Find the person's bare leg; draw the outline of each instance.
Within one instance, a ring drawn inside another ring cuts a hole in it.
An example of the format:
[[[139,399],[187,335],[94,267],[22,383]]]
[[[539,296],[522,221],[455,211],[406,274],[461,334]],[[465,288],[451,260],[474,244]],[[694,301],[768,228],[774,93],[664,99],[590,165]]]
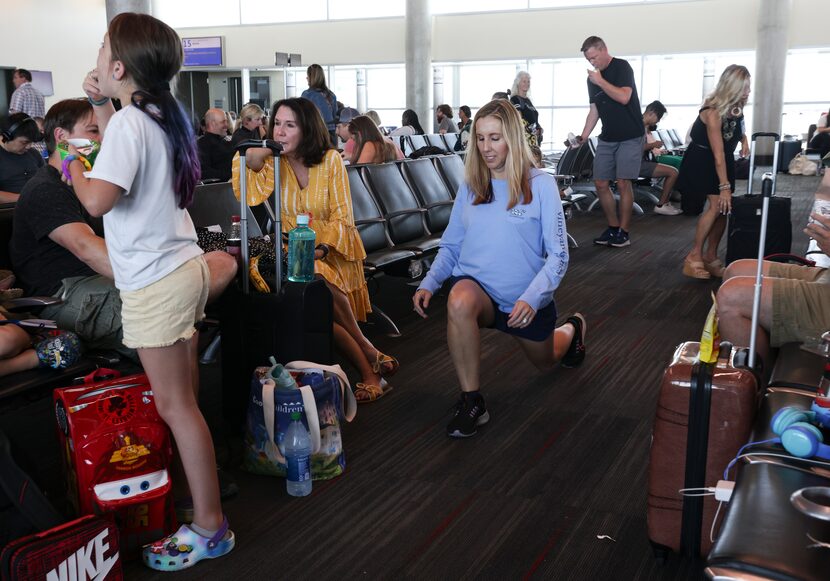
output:
[[[381,377],[373,371],[371,364],[369,364],[362,350],[348,331],[338,323],[334,322],[334,340],[337,347],[357,369],[364,384],[380,386]],[[358,391],[355,397],[360,400],[369,398],[364,392]]]
[[[708,198],[709,204],[699,218],[696,229],[693,246],[687,256],[687,260],[699,262],[703,262],[703,246],[708,237],[713,225],[720,214],[718,209],[717,200],[718,196],[709,195]]]
[[[630,232],[630,224],[633,211],[633,204],[634,200],[633,191],[633,186],[631,180],[621,179],[617,179],[617,187],[620,198],[619,205],[619,220],[620,228],[626,232]]]
[[[14,324],[0,325],[0,376],[36,368],[39,362],[35,351],[30,348],[31,341],[27,332]]]
[[[741,259],[733,262],[725,268],[723,279],[725,283],[728,279],[739,276],[746,276],[755,278],[757,273],[757,259]],[[765,276],[769,276],[770,267],[772,263],[764,260],[762,267],[762,274]]]
[[[725,215],[719,214],[714,221],[706,240],[706,246],[702,254],[704,262],[708,263],[713,261],[718,258],[717,254],[719,245],[727,224],[727,219]]]
[[[480,386],[479,374],[480,362],[480,327],[490,326],[494,319],[494,308],[490,298],[476,282],[469,280],[462,280],[454,285],[449,295],[447,306],[448,317],[447,336],[449,349],[463,393],[478,391]]]
[[[573,324],[567,323],[557,328],[556,328],[549,338],[544,341],[534,341],[514,336],[514,338],[519,344],[532,364],[541,371],[547,371],[553,368],[564,356],[567,352],[573,339],[575,331]]]
[[[620,228],[620,221],[617,216],[617,204],[610,187],[610,180],[595,180],[594,182],[599,200],[609,226],[613,228]]]
[[[657,178],[663,178],[663,184],[661,192],[661,196],[658,204],[662,206],[670,202],[670,196],[679,175],[678,170],[672,166],[670,166],[663,164],[658,164],[653,172],[652,177]]]
[[[138,349],[139,357],[152,386],[157,409],[161,417],[170,428],[177,446],[193,501],[194,511],[194,524],[206,530],[217,530],[222,526],[223,519],[212,439],[208,426],[198,407],[192,382],[192,368],[189,359],[193,357],[194,349],[191,339],[167,347]]]
[[[334,312],[334,320],[351,336],[353,343],[357,345],[368,363],[370,372],[374,379],[370,381],[368,376],[364,375],[364,382],[378,384],[379,378],[371,369],[377,357],[378,351],[368,338],[362,333],[352,309],[348,298],[342,290],[335,286],[327,282],[327,285],[332,293]],[[352,361],[356,366],[360,367],[356,361]]]
[[[728,341],[737,346],[749,346],[752,327],[752,314],[755,280],[754,275],[732,277],[721,285],[717,293],[718,311],[718,327],[722,340]],[[772,323],[772,297],[777,278],[767,278],[762,286],[757,337],[757,352],[765,362],[769,352],[769,333]]]
[[[209,270],[209,289],[207,303],[212,303],[221,295],[236,275],[238,267],[236,259],[228,253],[220,251],[208,252],[203,255]]]

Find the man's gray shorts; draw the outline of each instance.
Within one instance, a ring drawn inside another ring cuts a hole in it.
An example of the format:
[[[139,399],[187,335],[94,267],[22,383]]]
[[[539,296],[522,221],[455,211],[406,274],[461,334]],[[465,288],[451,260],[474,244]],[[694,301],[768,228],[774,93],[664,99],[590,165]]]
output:
[[[640,136],[635,138],[619,142],[610,142],[599,139],[597,145],[593,168],[593,180],[614,180],[619,179],[636,180],[639,176],[640,167],[643,154],[644,136]]]
[[[56,321],[59,328],[76,332],[86,348],[115,350],[132,358],[136,358],[135,350],[125,348],[122,342],[121,301],[120,294],[111,280],[100,275],[85,277],[74,277],[63,279],[61,289],[54,295],[63,299],[61,304],[44,308],[39,317]]]

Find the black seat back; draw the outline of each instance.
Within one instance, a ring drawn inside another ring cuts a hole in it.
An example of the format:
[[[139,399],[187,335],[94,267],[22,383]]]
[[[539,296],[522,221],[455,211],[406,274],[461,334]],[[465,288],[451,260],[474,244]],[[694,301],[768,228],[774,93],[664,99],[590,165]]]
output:
[[[367,186],[380,204],[384,213],[390,238],[395,245],[399,245],[422,238],[427,234],[422,216],[422,210],[414,194],[403,178],[395,163],[365,165],[362,170]]]
[[[557,164],[556,173],[560,175],[572,175],[576,181],[591,179],[593,172],[593,162],[594,156],[591,147],[591,140],[577,147],[569,147],[565,151]]]
[[[352,201],[354,220],[367,254],[387,248],[391,245],[386,232],[386,224],[379,207],[364,183],[358,167],[348,166],[347,171]]]
[[[230,231],[231,215],[240,215],[240,203],[236,198],[230,182],[223,182],[196,186],[193,202],[188,210],[195,227],[207,227],[213,225],[220,225],[224,233]],[[249,237],[262,236],[262,230],[249,206],[247,210],[248,232]],[[273,202],[270,198],[265,203]]]
[[[404,175],[422,207],[427,210],[425,217],[429,231],[433,233],[443,232],[449,222],[453,201],[452,195],[439,174],[437,169],[430,159],[422,158],[400,162],[400,166]]]
[[[458,155],[440,156],[433,158],[435,163],[449,190],[454,199],[461,185],[464,181],[464,163]]]
[[[399,144],[402,151],[407,158],[414,150],[409,136],[401,135],[399,138]]]

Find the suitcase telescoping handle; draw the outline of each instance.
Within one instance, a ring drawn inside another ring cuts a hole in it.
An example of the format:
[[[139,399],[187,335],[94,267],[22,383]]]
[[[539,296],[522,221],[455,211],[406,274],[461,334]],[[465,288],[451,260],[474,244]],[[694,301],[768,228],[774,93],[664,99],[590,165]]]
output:
[[[279,189],[280,185],[280,170],[279,157],[283,146],[272,140],[247,140],[240,143],[236,148],[240,155],[240,170],[239,174],[240,188],[240,226],[242,271],[242,291],[246,296],[249,292],[249,261],[247,211],[246,151],[251,148],[267,148],[274,154],[274,179],[275,189],[273,219],[275,226],[275,269],[276,279],[273,287],[276,294],[280,294],[282,275],[281,213]]]
[[[765,244],[767,232],[770,199],[773,193],[777,160],[773,166],[773,171],[764,173],[762,177],[761,193],[762,197],[762,207],[757,265],[753,299],[751,333],[750,340],[748,362],[750,369],[755,369],[756,358],[757,332],[759,318],[761,293],[763,281],[763,262],[765,254]]]
[[[749,175],[747,187],[747,195],[751,195],[753,190],[753,181],[755,165],[755,152],[756,142],[758,138],[772,138],[774,142],[773,155],[773,177],[772,190],[774,196],[778,164],[778,160],[780,141],[780,134],[769,132],[758,132],[751,135],[749,166]]]

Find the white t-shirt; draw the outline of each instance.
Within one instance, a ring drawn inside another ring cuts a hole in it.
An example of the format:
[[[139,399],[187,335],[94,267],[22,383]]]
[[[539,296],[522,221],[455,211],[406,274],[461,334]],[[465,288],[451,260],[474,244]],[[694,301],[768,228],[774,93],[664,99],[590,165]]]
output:
[[[86,175],[121,186],[125,191],[111,211],[104,215],[105,240],[114,275],[115,285],[119,290],[131,291],[143,288],[159,280],[202,252],[196,243],[197,237],[193,223],[187,211],[178,207],[178,197],[174,192],[174,175],[171,146],[162,128],[146,114],[131,104],[115,114],[109,121],[101,150],[92,170]]]

